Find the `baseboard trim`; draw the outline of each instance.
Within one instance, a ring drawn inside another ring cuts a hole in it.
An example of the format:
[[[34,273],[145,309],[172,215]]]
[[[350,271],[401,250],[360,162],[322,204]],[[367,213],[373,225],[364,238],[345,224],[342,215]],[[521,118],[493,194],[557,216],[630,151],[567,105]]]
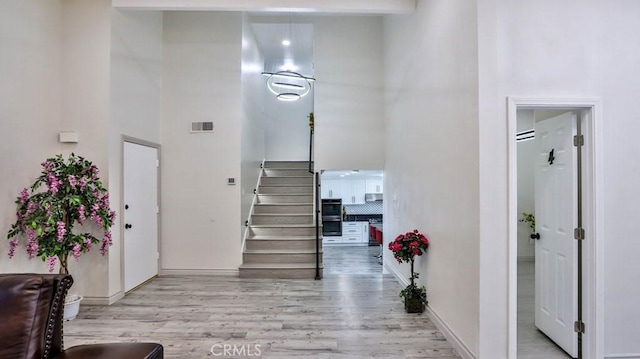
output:
[[[535,256],[518,256],[517,259],[518,262],[534,262],[535,260]]]
[[[461,357],[464,359],[477,359],[476,357],[468,348],[455,334],[448,326],[430,306],[427,305],[426,312],[429,316],[434,324],[442,333],[447,340]]]
[[[476,357],[456,335],[431,307],[427,306],[426,311],[434,324],[456,351],[463,359],[476,359]],[[410,285],[409,279],[403,276],[394,265],[392,265],[385,257],[384,262],[385,268],[394,275],[395,278],[404,286]]]
[[[404,286],[408,286],[410,284],[409,279],[405,277],[399,272],[397,268],[388,261],[387,257],[384,257],[383,262],[386,269],[393,274],[396,279]]]
[[[124,297],[124,292],[120,291],[109,297],[90,297],[84,296],[81,304],[91,306],[108,306],[113,304]]]
[[[640,353],[623,353],[619,354],[613,354],[605,355],[605,359],[640,359]]]
[[[239,276],[239,269],[161,269],[159,276],[179,276],[183,275],[204,276]]]

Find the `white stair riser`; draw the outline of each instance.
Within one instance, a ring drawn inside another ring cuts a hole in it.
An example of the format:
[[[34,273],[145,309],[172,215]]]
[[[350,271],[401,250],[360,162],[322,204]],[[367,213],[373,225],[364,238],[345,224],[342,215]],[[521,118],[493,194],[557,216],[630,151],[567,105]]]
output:
[[[315,263],[316,259],[315,253],[294,254],[280,253],[266,254],[244,253],[243,256],[243,263]],[[320,254],[320,263],[322,263],[322,254]]]
[[[274,204],[272,205],[258,205],[254,206],[254,214],[308,214],[312,215],[313,211],[313,205],[280,205]]]
[[[253,239],[247,239],[246,246],[247,250],[315,250],[316,247],[315,240],[275,240]],[[320,246],[322,245],[320,242]]]
[[[261,186],[259,189],[259,194],[306,194],[313,195],[313,187],[308,185],[303,186]]]
[[[300,236],[315,236],[316,228],[311,226],[307,227],[269,227],[267,228],[253,227],[253,225],[250,229],[250,234],[257,236],[287,236],[291,237]]]
[[[264,278],[287,279],[311,279],[315,278],[315,268],[303,269],[246,269],[240,268],[239,275],[242,278]],[[320,274],[322,277],[322,269],[320,269]]]
[[[312,224],[313,219],[313,215],[295,215],[295,216],[284,214],[282,215],[256,215],[252,216],[252,224],[270,224],[277,225],[300,224]]]
[[[264,168],[268,169],[269,168],[288,168],[303,169],[307,169],[307,171],[309,167],[309,163],[306,161],[297,161],[293,162],[287,161],[266,161],[264,167]]]
[[[311,194],[307,195],[306,194],[298,195],[277,195],[261,194],[257,196],[257,203],[275,204],[284,203],[313,203],[313,197]]]
[[[313,186],[313,177],[262,177],[260,181],[260,185],[266,185],[264,186],[275,185],[307,185],[311,187]]]
[[[283,169],[265,168],[264,170],[263,177],[277,177],[296,176],[309,177],[313,177],[313,174],[308,172],[308,169]]]

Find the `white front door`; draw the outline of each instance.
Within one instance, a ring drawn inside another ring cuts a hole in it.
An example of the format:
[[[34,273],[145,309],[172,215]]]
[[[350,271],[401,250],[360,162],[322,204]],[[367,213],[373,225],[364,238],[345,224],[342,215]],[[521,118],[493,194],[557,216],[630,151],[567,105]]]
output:
[[[157,228],[158,204],[158,152],[156,148],[125,142],[124,147],[124,197],[125,209],[123,219],[125,224],[124,237],[124,277],[125,291],[129,291],[158,274],[158,232]]]
[[[574,331],[574,322],[577,318],[577,267],[576,260],[577,244],[573,234],[577,218],[576,209],[577,179],[576,152],[572,142],[575,132],[576,116],[572,111],[535,124],[536,157],[535,170],[535,209],[536,229],[539,234],[535,247],[535,325],[572,357],[577,357],[577,335]]]

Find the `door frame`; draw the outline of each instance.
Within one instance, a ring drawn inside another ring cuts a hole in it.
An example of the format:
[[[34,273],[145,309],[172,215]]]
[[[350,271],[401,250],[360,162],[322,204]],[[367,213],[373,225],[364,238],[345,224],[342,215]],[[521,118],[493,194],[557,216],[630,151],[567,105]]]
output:
[[[508,145],[508,319],[508,350],[509,358],[517,359],[517,232],[518,220],[517,197],[517,145],[516,141],[517,123],[517,109],[555,109],[578,110],[585,142],[583,148],[582,163],[583,223],[587,239],[583,242],[583,289],[582,293],[583,305],[583,317],[586,327],[582,343],[584,359],[599,359],[604,357],[604,331],[603,312],[604,294],[603,280],[604,276],[603,265],[603,177],[602,166],[603,162],[602,135],[602,107],[600,98],[580,98],[572,99],[507,97]]]
[[[158,160],[161,164],[161,145],[153,142],[125,135],[122,135],[120,147],[121,147],[121,169],[120,184],[121,188],[120,195],[120,236],[121,240],[120,251],[120,288],[122,295],[126,295],[125,286],[125,264],[124,241],[125,235],[123,218],[124,218],[125,205],[124,201],[125,191],[124,178],[125,174],[124,168],[125,164],[124,151],[125,142],[157,149]],[[158,253],[162,253],[161,228],[161,221],[162,211],[157,212],[157,237]],[[157,195],[158,207],[160,207],[161,199],[161,174],[160,165],[157,168]],[[158,259],[158,272],[160,273],[162,267],[161,254]]]

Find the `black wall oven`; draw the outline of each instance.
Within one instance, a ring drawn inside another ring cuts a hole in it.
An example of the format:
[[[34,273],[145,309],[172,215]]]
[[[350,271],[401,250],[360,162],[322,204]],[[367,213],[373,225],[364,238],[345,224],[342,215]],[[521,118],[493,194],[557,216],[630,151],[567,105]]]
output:
[[[322,216],[323,232],[323,236],[342,236],[342,199],[322,199]]]

